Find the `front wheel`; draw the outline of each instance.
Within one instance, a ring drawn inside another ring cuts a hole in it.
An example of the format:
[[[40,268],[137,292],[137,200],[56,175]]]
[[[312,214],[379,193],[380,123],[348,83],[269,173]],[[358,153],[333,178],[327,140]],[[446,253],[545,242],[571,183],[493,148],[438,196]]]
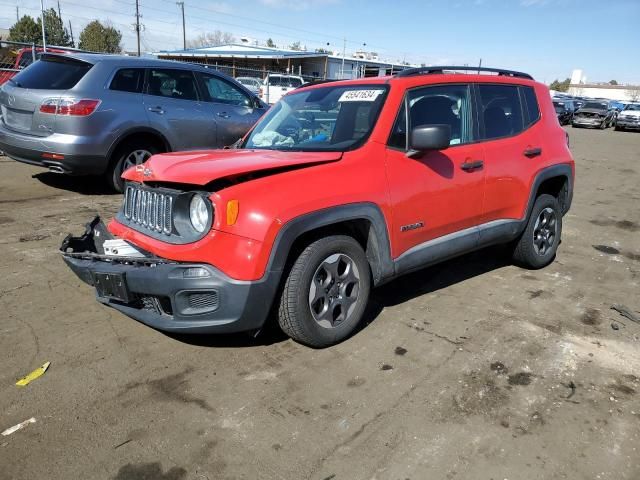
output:
[[[554,258],[561,239],[562,223],[562,213],[557,199],[551,195],[543,194],[536,199],[525,229],[516,244],[513,254],[514,262],[526,268],[537,269],[544,267],[551,263]]]
[[[278,322],[282,330],[296,341],[314,347],[325,347],[338,343],[346,338],[356,329],[362,318],[368,301],[370,290],[370,268],[364,251],[354,238],[343,235],[336,235],[323,238],[308,245],[295,261],[286,280],[280,301],[278,316]]]

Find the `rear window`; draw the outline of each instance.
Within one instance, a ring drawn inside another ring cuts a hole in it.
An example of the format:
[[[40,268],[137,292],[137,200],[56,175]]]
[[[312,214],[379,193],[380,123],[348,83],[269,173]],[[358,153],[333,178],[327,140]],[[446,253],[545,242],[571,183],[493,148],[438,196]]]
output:
[[[301,87],[303,83],[300,78],[281,76],[269,76],[268,79],[268,84],[272,86],[290,87],[296,88]]]
[[[66,90],[74,87],[94,65],[85,62],[70,58],[47,56],[35,62],[12,79],[15,84],[20,87],[34,89]]]

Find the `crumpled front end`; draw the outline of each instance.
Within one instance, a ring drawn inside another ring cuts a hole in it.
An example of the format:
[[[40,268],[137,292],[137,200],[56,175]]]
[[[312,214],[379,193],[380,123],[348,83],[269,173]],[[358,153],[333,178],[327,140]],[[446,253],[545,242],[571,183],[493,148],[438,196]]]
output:
[[[240,281],[232,279],[211,265],[203,263],[177,262],[152,255],[123,240],[112,236],[98,216],[86,225],[85,232],[79,236],[66,236],[60,248],[64,261],[83,282],[95,288],[97,300],[141,322],[159,330],[188,333],[224,333],[259,330],[266,320],[277,283],[266,280],[252,281]]]

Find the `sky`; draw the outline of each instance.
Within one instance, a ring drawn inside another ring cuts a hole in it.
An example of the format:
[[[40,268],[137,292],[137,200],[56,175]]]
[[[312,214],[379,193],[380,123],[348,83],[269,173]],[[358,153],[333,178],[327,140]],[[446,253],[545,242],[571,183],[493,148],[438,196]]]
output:
[[[545,83],[569,77],[573,69],[582,69],[588,81],[596,81],[640,84],[640,52],[637,35],[640,30],[640,0],[310,0],[184,0],[188,39],[213,30],[227,31],[238,37],[249,37],[263,43],[270,37],[282,48],[297,41],[311,49],[322,47],[342,52],[345,37],[347,55],[359,48],[378,52],[381,59],[431,65],[477,65],[482,58],[482,65],[526,71]],[[122,32],[125,50],[135,50],[135,0],[59,0],[64,22],[70,21],[76,38],[83,27],[93,19],[108,21]],[[139,0],[142,26],[142,48],[145,52],[182,48],[182,18],[175,0]],[[21,15],[39,15],[40,0],[0,0],[0,28],[9,28],[15,20],[17,4]],[[57,0],[44,0],[45,8],[57,7]]]

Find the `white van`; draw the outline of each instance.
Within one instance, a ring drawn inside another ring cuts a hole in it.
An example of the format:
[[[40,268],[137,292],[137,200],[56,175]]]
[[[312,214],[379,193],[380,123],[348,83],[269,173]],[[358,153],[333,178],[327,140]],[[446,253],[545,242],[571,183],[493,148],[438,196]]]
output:
[[[282,96],[295,89],[302,86],[305,82],[303,78],[299,76],[280,74],[270,74],[263,80],[263,85],[260,91],[259,96],[262,100],[270,104],[273,104],[279,101]]]

